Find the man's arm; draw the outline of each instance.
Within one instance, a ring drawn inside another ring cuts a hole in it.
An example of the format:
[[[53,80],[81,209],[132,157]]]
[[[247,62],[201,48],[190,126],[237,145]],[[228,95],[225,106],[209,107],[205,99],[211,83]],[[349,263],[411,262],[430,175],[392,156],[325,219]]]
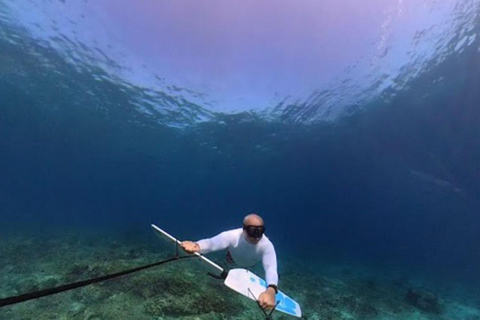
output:
[[[262,258],[262,262],[265,272],[266,282],[268,286],[266,290],[259,296],[259,303],[262,308],[267,309],[272,309],[275,305],[275,297],[277,290],[278,281],[277,264],[276,254],[274,248],[271,243],[266,249],[264,253]]]
[[[271,245],[267,247],[263,255],[262,260],[263,268],[264,268],[267,285],[273,285],[277,286],[278,284],[277,261],[275,250],[272,244]]]
[[[198,252],[202,254],[206,254],[212,252],[222,250],[228,248],[233,238],[232,231],[225,231],[214,237],[207,239],[203,239],[196,242],[186,241],[182,242],[181,246],[188,252]]]

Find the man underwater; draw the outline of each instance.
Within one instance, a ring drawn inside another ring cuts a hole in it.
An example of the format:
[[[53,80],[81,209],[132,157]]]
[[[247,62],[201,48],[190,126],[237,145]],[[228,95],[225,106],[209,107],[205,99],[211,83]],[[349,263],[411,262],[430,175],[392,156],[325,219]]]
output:
[[[264,223],[263,219],[258,215],[253,213],[246,216],[243,221],[243,228],[234,229],[223,232],[212,238],[200,240],[196,242],[188,241],[182,241],[181,246],[186,252],[190,253],[197,252],[203,254],[223,250],[228,248],[227,255],[227,261],[233,262],[242,267],[250,267],[261,261],[264,269],[267,286],[266,290],[260,294],[258,301],[261,307],[268,310],[275,307],[275,295],[278,291],[278,284],[277,261],[274,247],[271,241],[266,237]]]

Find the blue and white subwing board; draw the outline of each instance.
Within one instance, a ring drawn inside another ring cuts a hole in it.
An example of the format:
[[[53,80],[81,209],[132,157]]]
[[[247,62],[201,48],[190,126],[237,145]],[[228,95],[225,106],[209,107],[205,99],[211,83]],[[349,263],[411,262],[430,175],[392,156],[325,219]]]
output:
[[[254,300],[257,300],[261,293],[265,291],[267,286],[266,282],[264,280],[248,270],[238,268],[240,269],[233,269],[229,270],[227,278],[225,280],[225,285],[239,293]],[[275,297],[276,303],[279,302],[275,310],[280,311],[293,316],[301,317],[301,309],[298,303],[279,290]]]

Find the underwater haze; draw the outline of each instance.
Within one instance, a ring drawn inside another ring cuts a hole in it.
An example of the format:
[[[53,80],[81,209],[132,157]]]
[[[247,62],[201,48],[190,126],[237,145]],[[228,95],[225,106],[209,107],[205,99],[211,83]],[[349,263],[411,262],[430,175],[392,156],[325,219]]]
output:
[[[149,227],[153,222],[181,239],[200,239],[240,226],[244,215],[255,211],[265,219],[266,233],[277,249],[281,289],[301,304],[305,319],[480,319],[480,0],[435,0],[315,1],[124,1],[0,0],[0,299],[135,266],[155,260],[162,250]],[[1,319],[131,319],[256,319],[255,307],[228,292],[228,309],[211,302],[228,289],[213,287],[197,266],[182,262],[188,276],[175,280],[188,289],[180,293],[186,302],[180,307],[170,286],[154,289],[147,286],[177,275],[180,262],[174,269],[90,289],[0,308]],[[436,296],[432,308],[407,299],[412,289]],[[204,309],[196,309],[189,282],[199,281]]]

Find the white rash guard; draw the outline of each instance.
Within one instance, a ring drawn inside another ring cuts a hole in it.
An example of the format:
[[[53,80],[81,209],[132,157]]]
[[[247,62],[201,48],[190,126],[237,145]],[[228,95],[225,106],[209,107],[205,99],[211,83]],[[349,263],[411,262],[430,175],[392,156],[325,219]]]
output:
[[[216,251],[228,249],[235,263],[243,267],[249,267],[254,265],[261,261],[264,269],[267,284],[278,285],[277,262],[275,250],[271,241],[264,235],[257,244],[252,244],[247,241],[243,235],[243,228],[239,228],[220,233],[220,234],[212,238],[204,239],[197,241],[200,247],[200,253],[205,254]]]

